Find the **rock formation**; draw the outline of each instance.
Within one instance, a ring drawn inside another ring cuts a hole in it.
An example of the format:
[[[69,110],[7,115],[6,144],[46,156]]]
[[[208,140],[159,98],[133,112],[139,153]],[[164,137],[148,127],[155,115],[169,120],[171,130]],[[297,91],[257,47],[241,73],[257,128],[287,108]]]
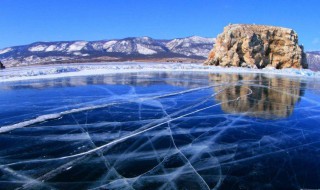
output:
[[[234,24],[225,27],[223,33],[218,36],[216,42],[215,46],[209,55],[208,60],[204,63],[208,65],[233,66],[238,66],[254,68],[258,68],[273,67],[278,69],[287,68],[307,68],[306,56],[303,50],[303,46],[299,46],[298,41],[298,35],[294,30],[286,28],[270,26],[258,25]]]
[[[0,60],[0,69],[5,69],[5,67]]]
[[[215,87],[214,92],[221,92],[215,97],[217,101],[222,102],[221,107],[224,112],[235,114],[242,114],[267,119],[272,119],[285,118],[291,115],[294,109],[294,106],[300,101],[300,97],[304,95],[304,84],[297,80],[288,79],[283,77],[269,77],[257,74],[248,74],[244,75],[223,73],[221,74],[209,74],[209,78],[214,84],[227,82],[233,85],[228,86],[219,86]],[[236,101],[229,101],[234,100]]]

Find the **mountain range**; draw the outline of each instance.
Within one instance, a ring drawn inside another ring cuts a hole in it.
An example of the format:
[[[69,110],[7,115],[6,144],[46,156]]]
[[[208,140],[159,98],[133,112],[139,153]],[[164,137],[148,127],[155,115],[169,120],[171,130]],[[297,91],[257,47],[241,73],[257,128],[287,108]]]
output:
[[[115,61],[165,61],[169,62],[174,61],[180,61],[199,62],[205,60],[209,52],[213,47],[215,40],[214,38],[205,38],[197,36],[191,36],[193,37],[179,38],[171,40],[159,40],[148,37],[135,37],[112,40],[90,41],[72,41],[50,42],[38,42],[27,45],[17,46],[5,48],[0,50],[0,59],[6,67],[39,64],[64,63],[81,62],[92,62]]]
[[[308,66],[309,66],[308,68],[315,71],[320,71],[320,51],[311,51],[313,52],[308,52],[306,53],[307,57]]]
[[[0,49],[0,61],[7,67],[41,64],[70,63],[91,62],[110,62],[133,61],[143,61],[174,62],[204,62],[207,58],[210,51],[215,43],[215,38],[206,38],[198,36],[190,36],[192,37],[180,38],[169,40],[154,39],[149,37],[131,37],[122,39],[118,39],[94,41],[69,41],[47,42],[37,42],[27,45],[17,46]],[[320,71],[320,51],[313,51],[311,52],[307,52],[307,58],[310,69]]]

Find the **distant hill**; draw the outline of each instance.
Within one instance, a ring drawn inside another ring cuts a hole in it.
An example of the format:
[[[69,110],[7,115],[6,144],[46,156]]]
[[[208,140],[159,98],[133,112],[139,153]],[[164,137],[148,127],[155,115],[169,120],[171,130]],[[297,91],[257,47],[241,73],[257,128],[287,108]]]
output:
[[[27,45],[17,46],[5,48],[0,50],[0,61],[7,67],[41,64],[68,63],[93,62],[127,61],[150,61],[173,62],[204,62],[207,58],[210,51],[215,43],[215,39],[196,36],[174,39],[170,40],[161,40],[148,37],[134,37],[121,39],[94,41],[72,41],[50,42],[38,42]],[[310,70],[320,71],[320,51],[313,51],[311,52],[307,52],[307,58]]]
[[[174,40],[159,40],[148,37],[136,37],[113,40],[89,41],[72,41],[50,42],[38,42],[27,45],[18,46],[6,48],[0,50],[0,59],[6,67],[40,64],[62,63],[83,62],[122,61],[163,61],[174,62],[181,61],[200,62],[205,60],[215,41],[215,38],[205,38],[197,36],[192,36],[192,37],[173,39]]]
[[[307,60],[309,67],[309,69],[316,71],[320,71],[320,51],[315,51],[311,52],[307,52]]]

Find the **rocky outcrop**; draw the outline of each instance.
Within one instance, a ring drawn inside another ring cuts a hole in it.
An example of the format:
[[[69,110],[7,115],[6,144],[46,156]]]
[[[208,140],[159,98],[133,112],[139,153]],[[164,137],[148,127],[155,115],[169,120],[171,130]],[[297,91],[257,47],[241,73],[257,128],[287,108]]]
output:
[[[286,28],[270,26],[258,25],[235,24],[225,27],[223,33],[217,37],[215,46],[209,55],[208,60],[204,63],[208,65],[233,66],[238,66],[254,68],[258,68],[273,67],[278,69],[287,68],[307,68],[306,56],[303,50],[303,46],[299,46],[298,41],[298,35],[294,30]]]
[[[0,69],[5,69],[5,67],[2,63],[1,61],[0,63]]]

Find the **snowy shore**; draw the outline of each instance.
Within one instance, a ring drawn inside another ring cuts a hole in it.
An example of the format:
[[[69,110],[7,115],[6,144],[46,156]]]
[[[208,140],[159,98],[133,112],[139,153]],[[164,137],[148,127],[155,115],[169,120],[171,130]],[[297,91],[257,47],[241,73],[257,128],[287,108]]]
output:
[[[9,82],[30,80],[49,79],[65,77],[86,76],[110,74],[111,73],[121,73],[144,72],[157,72],[161,71],[165,72],[184,71],[196,72],[219,73],[259,73],[280,75],[301,77],[314,78],[320,78],[320,72],[317,72],[306,69],[284,69],[280,70],[272,69],[254,69],[234,67],[227,68],[218,66],[204,66],[200,64],[184,63],[183,64],[177,63],[129,63],[112,63],[98,64],[94,63],[82,64],[73,64],[37,66],[22,67],[10,68],[0,71],[0,82]]]

